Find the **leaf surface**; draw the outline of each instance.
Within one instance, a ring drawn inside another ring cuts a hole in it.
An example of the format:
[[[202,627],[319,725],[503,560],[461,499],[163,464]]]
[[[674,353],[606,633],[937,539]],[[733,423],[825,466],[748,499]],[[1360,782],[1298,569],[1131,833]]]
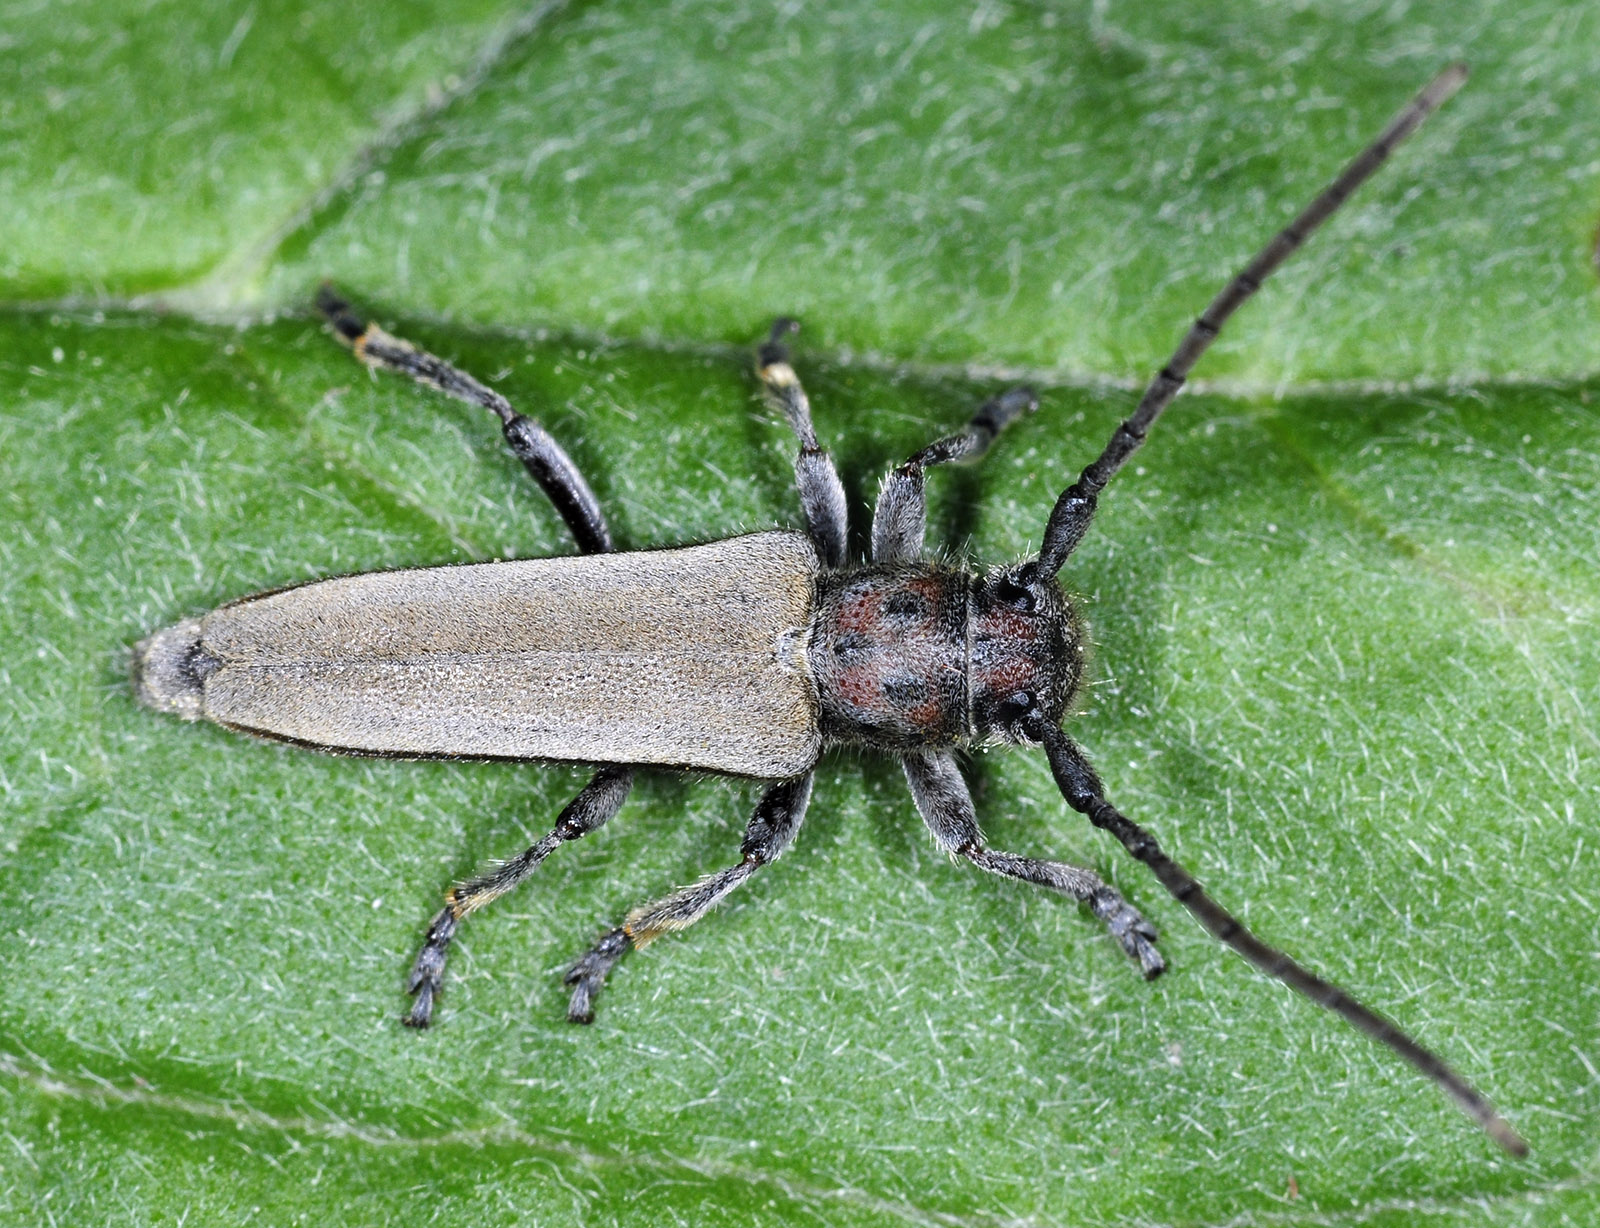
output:
[[[1592,16],[1562,5],[1207,10],[905,5],[765,11],[680,4],[414,10],[64,10],[15,9],[0,105],[0,181],[21,241],[0,261],[0,620],[0,797],[0,1094],[6,1101],[0,1216],[58,1223],[1021,1224],[1585,1224],[1594,1218],[1600,1040],[1596,868],[1600,453],[1592,234],[1600,159],[1584,107]],[[540,836],[584,778],[577,768],[339,760],[155,717],[132,702],[127,648],[151,630],[254,590],[347,571],[566,552],[571,545],[484,413],[360,371],[303,312],[318,277],[333,276],[397,332],[461,362],[545,422],[589,477],[627,549],[796,523],[791,440],[756,399],[748,346],[778,310],[806,316],[798,364],[848,488],[859,544],[879,476],[1025,371],[1045,395],[981,466],[933,474],[930,540],[980,562],[1032,553],[1049,510],[1208,293],[1446,57],[1466,54],[1474,82],[1239,320],[1186,396],[1105,498],[1096,528],[1065,574],[1095,633],[1094,684],[1072,723],[1113,796],[1254,927],[1402,1023],[1487,1090],[1534,1144],[1527,1164],[1507,1163],[1436,1093],[1378,1049],[1219,950],[1143,872],[1063,805],[1037,753],[992,751],[967,762],[990,842],[1092,865],[1160,924],[1171,973],[1149,986],[1079,908],[951,865],[931,847],[891,761],[830,754],[797,846],[703,923],[620,964],[591,1029],[566,1025],[560,972],[629,907],[731,862],[759,785],[652,775],[615,820],[464,927],[434,1031],[403,1030],[401,980],[441,888]]]

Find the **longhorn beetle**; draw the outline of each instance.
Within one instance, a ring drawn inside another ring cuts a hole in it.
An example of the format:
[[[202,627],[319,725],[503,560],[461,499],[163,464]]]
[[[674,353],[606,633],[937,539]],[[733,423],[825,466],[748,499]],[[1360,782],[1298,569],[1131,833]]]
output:
[[[1152,924],[1091,870],[997,850],[984,844],[954,751],[981,742],[1041,745],[1066,803],[1118,839],[1205,928],[1251,963],[1341,1017],[1434,1080],[1509,1153],[1525,1155],[1526,1143],[1460,1075],[1389,1021],[1253,935],[1162,850],[1153,836],[1106,801],[1098,775],[1059,723],[1083,684],[1085,628],[1056,577],[1089,528],[1101,492],[1137,449],[1229,317],[1466,78],[1462,65],[1442,71],[1203,311],[1102,452],[1056,500],[1036,559],[978,574],[924,558],[926,470],[981,456],[1005,427],[1037,406],[1033,390],[1019,386],[981,405],[963,431],[928,445],[889,474],[876,501],[868,563],[846,558],[847,500],[784,343],[795,322],[780,318],[759,351],[759,378],[800,442],[795,470],[807,532],[771,531],[677,549],[617,554],[595,494],[553,437],[472,376],[362,320],[326,285],[317,300],[336,334],[369,367],[390,369],[497,414],[508,444],[550,498],[582,550],[581,556],[384,572],[330,579],[245,598],[152,635],[135,649],[135,689],[148,706],[339,754],[571,761],[600,765],[548,834],[518,856],[448,891],[409,976],[409,1026],[429,1025],[451,942],[466,915],[524,881],[556,846],[596,831],[620,810],[639,766],[706,770],[771,780],[748,825],[738,863],[633,911],[569,969],[570,1021],[588,1023],[607,974],[627,949],[690,924],[789,847],[805,814],[820,753],[835,744],[867,745],[899,756],[916,805],[939,847],[991,873],[1045,887],[1087,904],[1148,979],[1165,970]]]

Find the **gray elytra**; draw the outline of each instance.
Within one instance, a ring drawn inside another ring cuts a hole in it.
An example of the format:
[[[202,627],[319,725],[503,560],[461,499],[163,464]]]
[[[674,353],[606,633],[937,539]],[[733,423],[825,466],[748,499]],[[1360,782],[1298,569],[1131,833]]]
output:
[[[1037,405],[1032,390],[1018,387],[983,404],[962,431],[933,443],[890,472],[876,501],[868,562],[846,557],[846,498],[784,344],[794,322],[779,319],[759,354],[759,378],[799,439],[796,474],[806,531],[770,531],[674,549],[617,554],[596,497],[564,451],[543,428],[466,373],[363,321],[327,286],[318,299],[336,334],[370,367],[390,369],[496,413],[509,443],[574,533],[580,556],[361,574],[250,596],[152,635],[135,649],[135,691],[149,707],[323,750],[363,755],[583,762],[598,769],[547,835],[518,856],[448,891],[409,976],[410,1026],[430,1024],[451,941],[465,915],[521,883],[556,846],[595,831],[618,812],[640,767],[706,770],[771,780],[748,825],[738,863],[633,911],[569,969],[570,1020],[587,1023],[608,972],[628,949],[690,924],[789,847],[805,815],[818,757],[832,745],[869,746],[900,758],[915,804],[940,848],[985,870],[1083,901],[1149,979],[1165,970],[1152,924],[1091,870],[986,846],[955,752],[997,742],[1042,746],[1066,803],[1118,839],[1204,927],[1252,964],[1340,1016],[1433,1079],[1509,1153],[1525,1155],[1526,1143],[1460,1075],[1396,1026],[1253,935],[1162,850],[1152,836],[1106,801],[1098,775],[1060,725],[1084,679],[1083,627],[1056,577],[1090,525],[1100,492],[1137,449],[1228,318],[1466,77],[1458,64],[1439,74],[1203,311],[1102,452],[1056,500],[1036,559],[979,573],[924,557],[926,470],[980,456],[1004,428]]]

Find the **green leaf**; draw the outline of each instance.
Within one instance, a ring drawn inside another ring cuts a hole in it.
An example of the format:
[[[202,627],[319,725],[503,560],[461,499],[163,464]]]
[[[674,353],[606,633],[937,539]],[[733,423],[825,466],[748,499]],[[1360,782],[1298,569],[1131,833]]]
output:
[[[1595,1219],[1600,1003],[1596,1003],[1600,489],[1592,232],[1600,162],[1586,109],[1594,16],[1553,3],[1381,9],[902,7],[761,10],[615,4],[513,14],[478,5],[437,24],[423,9],[16,11],[0,66],[0,188],[20,237],[0,263],[0,517],[0,797],[1,1219],[19,1223],[1058,1224],[1583,1224]],[[756,399],[748,346],[779,309],[807,316],[798,362],[862,527],[880,475],[1028,367],[1044,403],[977,467],[933,474],[931,539],[980,562],[1032,553],[1055,495],[1100,446],[1190,313],[1447,56],[1473,60],[1470,86],[1244,315],[1201,373],[1233,378],[1183,399],[1116,483],[1066,577],[1095,631],[1094,687],[1072,724],[1114,797],[1255,928],[1417,1033],[1485,1089],[1531,1139],[1532,1159],[1511,1164],[1408,1068],[1217,947],[1147,875],[1062,803],[1037,752],[974,753],[968,766],[990,842],[1094,866],[1158,922],[1172,971],[1147,986],[1090,916],[1059,900],[987,879],[935,853],[890,760],[830,754],[797,847],[701,924],[620,964],[588,1030],[565,1024],[561,970],[629,907],[732,861],[758,784],[651,775],[617,819],[465,925],[433,1031],[402,1030],[402,978],[443,886],[542,834],[585,776],[569,767],[338,760],[159,718],[132,702],[127,646],[153,629],[250,591],[344,571],[571,551],[570,540],[481,412],[360,369],[301,310],[326,273],[406,335],[490,380],[567,444],[629,549],[797,522],[791,440]]]
[[[364,10],[331,3],[270,10],[256,3],[192,5],[162,0],[108,0],[95,6],[6,4],[0,80],[0,198],[8,203],[8,241],[0,259],[0,284],[12,299],[39,299],[54,295],[116,297],[184,286],[228,264],[271,250],[283,226],[362,160],[367,146],[477,83],[480,46],[492,55],[534,23],[506,19],[507,4],[466,0],[441,21],[438,6],[413,0],[395,0]]]

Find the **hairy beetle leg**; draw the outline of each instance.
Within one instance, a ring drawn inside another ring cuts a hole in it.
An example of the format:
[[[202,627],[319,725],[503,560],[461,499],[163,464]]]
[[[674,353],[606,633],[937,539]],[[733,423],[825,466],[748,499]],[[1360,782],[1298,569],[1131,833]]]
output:
[[[785,317],[774,322],[768,339],[758,351],[757,373],[771,402],[784,414],[800,446],[795,463],[796,482],[809,535],[823,562],[830,568],[841,567],[846,561],[848,506],[845,493],[832,458],[819,441],[812,421],[809,401],[791,362],[789,349],[782,339],[799,328],[798,321]]]
[[[884,478],[872,521],[872,559],[876,562],[915,562],[922,558],[926,524],[925,469],[953,462],[973,461],[983,456],[1001,432],[1020,416],[1034,412],[1038,406],[1037,392],[1023,384],[984,402],[959,433],[939,439],[916,453]]]
[[[517,412],[504,396],[446,361],[361,319],[333,287],[325,283],[319,290],[316,303],[340,341],[351,348],[359,360],[371,368],[393,370],[446,395],[489,410],[501,420],[505,442],[550,499],[583,553],[608,553],[615,548],[596,495],[569,456],[540,423]]]
[[[521,884],[557,846],[592,833],[617,814],[631,789],[633,774],[630,768],[613,765],[601,768],[582,791],[563,810],[551,832],[516,857],[500,863],[487,872],[446,892],[446,907],[433,919],[407,982],[407,991],[414,996],[413,1006],[402,1022],[418,1029],[429,1026],[435,1001],[441,989],[448,949],[462,918]]]
[[[629,946],[641,947],[662,934],[687,928],[760,869],[772,862],[790,846],[802,822],[810,799],[814,774],[808,774],[771,785],[763,794],[747,826],[739,862],[661,899],[633,910],[621,927],[607,932],[593,948],[570,968],[563,981],[574,986],[567,1017],[573,1023],[590,1023],[593,1019],[593,1000],[598,994],[608,973]]]

